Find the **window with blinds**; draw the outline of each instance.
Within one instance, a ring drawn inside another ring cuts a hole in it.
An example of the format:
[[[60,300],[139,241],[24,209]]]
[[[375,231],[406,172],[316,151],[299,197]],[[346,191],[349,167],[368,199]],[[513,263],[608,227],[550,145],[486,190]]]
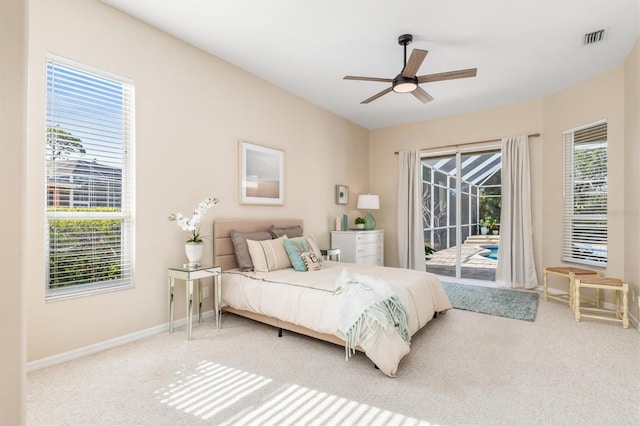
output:
[[[49,55],[46,66],[46,218],[45,235],[47,259],[47,300],[133,286],[134,230],[134,165],[133,156],[134,134],[134,89],[131,81],[63,58]]]
[[[563,246],[563,261],[602,267],[607,266],[607,236],[608,232],[607,207],[607,187],[608,183],[607,162],[607,123],[603,121],[564,132],[564,181],[565,188]]]

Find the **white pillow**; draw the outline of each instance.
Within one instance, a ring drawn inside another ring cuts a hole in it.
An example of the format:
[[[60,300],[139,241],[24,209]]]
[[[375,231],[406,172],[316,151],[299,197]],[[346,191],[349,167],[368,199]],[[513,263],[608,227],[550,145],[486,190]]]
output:
[[[316,256],[321,262],[323,258],[323,257],[320,249],[318,245],[316,240],[311,236],[306,236],[306,238],[312,250]]]
[[[284,240],[288,237],[284,236],[276,239],[259,241],[247,240],[248,247],[252,262],[254,266],[254,271],[259,272],[269,272],[292,267],[290,259],[284,245]]]

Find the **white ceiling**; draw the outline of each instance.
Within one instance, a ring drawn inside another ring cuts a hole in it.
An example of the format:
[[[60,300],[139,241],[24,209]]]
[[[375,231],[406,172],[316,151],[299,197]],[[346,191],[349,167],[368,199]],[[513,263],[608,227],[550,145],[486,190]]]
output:
[[[106,3],[231,63],[284,89],[369,129],[375,129],[454,114],[539,99],[622,64],[633,46],[639,34],[639,0],[101,0]],[[414,47],[430,51],[417,75],[478,67],[477,77],[421,84],[422,88],[434,97],[434,101],[423,104],[409,94],[390,93],[368,104],[359,103],[388,87],[387,83],[342,80],[345,75],[393,78],[402,70],[404,49],[397,43],[398,35],[412,33],[415,41],[408,47],[408,56]],[[583,34],[607,28],[607,40],[591,46],[582,46]]]

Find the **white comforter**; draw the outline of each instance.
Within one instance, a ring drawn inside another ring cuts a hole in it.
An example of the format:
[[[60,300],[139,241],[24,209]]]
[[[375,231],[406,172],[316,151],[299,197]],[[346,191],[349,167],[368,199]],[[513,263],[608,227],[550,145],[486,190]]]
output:
[[[310,272],[296,272],[292,268],[265,273],[245,272],[234,270],[224,272],[222,278],[222,305],[266,315],[322,333],[334,335],[342,339],[346,338],[338,329],[338,318],[334,293],[337,278],[343,270],[350,271],[383,279],[390,284],[406,288],[408,295],[408,304],[406,308],[409,318],[409,327],[411,336],[432,319],[435,313],[451,309],[451,304],[438,278],[433,274],[404,269],[327,261],[323,261],[321,270]],[[389,376],[395,377],[400,360],[409,352],[409,346],[398,334],[391,323],[386,330],[381,330],[375,338],[368,339],[360,345],[366,354],[380,370]]]

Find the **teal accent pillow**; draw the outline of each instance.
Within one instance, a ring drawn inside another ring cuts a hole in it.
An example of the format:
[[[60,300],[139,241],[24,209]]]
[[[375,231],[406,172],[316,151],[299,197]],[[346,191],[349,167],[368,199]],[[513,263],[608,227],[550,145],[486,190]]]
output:
[[[310,248],[306,239],[304,238],[295,238],[291,239],[284,239],[284,246],[290,259],[293,266],[294,270],[301,272],[307,272],[307,267],[302,257],[302,252],[308,252]]]

